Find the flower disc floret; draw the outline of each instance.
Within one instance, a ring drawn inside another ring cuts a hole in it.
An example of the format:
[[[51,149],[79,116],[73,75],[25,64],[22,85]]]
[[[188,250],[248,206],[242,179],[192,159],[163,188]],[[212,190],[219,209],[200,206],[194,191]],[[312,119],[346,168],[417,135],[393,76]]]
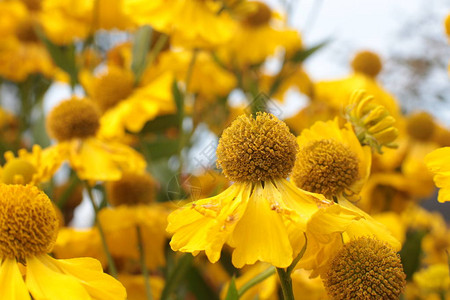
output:
[[[297,186],[308,191],[322,194],[328,197],[335,196],[343,192],[351,186],[358,178],[358,158],[348,147],[337,141],[329,139],[313,141],[301,148],[298,154],[296,163],[293,171],[292,178]]]
[[[337,254],[331,262],[328,270],[324,276],[323,281],[327,292],[332,299],[398,299],[404,288],[406,281],[399,255],[393,249],[383,242],[372,238],[362,237],[346,244]]]
[[[66,100],[57,105],[50,113],[47,118],[47,128],[49,135],[59,141],[64,141],[76,138],[86,138],[95,135],[100,125],[99,120],[100,114],[96,106],[91,101],[74,98]]]
[[[217,149],[217,165],[222,168],[226,177],[233,181],[242,182],[255,182],[278,178],[286,178],[290,173],[294,165],[298,146],[296,142],[295,136],[291,134],[286,124],[271,114],[265,113],[257,113],[255,118],[243,115],[237,118],[228,128],[224,130]]]
[[[24,263],[26,258],[51,252],[57,235],[58,225],[57,217],[52,203],[48,197],[41,191],[37,187],[29,185],[10,185],[0,184],[0,260],[5,258],[10,259],[16,259]]]

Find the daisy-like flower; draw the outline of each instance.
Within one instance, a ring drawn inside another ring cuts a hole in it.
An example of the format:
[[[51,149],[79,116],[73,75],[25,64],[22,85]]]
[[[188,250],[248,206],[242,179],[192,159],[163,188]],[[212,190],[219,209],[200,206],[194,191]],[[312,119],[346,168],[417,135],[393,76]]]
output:
[[[433,179],[437,187],[440,188],[438,196],[438,201],[442,203],[450,200],[450,147],[444,147],[435,150],[427,155],[426,154],[425,161],[428,168],[434,175]]]
[[[0,168],[0,182],[8,184],[31,184],[35,185],[49,180],[58,169],[64,160],[64,158],[56,147],[50,147],[43,149],[38,145],[33,145],[31,153],[24,149],[19,149],[17,158],[11,151],[7,151],[4,155],[7,162]]]
[[[59,141],[56,146],[69,161],[72,168],[76,171],[79,178],[83,180],[98,181],[102,181],[117,180],[121,178],[123,172],[130,171],[143,172],[146,165],[145,161],[141,154],[124,144],[113,141],[100,139],[96,135],[100,127],[100,114],[96,106],[91,102],[85,99],[74,98],[63,101],[52,110],[47,118],[47,130],[50,136]]]
[[[351,63],[352,68],[355,73],[361,73],[367,76],[374,78],[379,74],[382,68],[382,63],[380,58],[375,52],[367,51],[361,51],[356,54]]]
[[[149,174],[124,173],[120,180],[108,182],[106,188],[108,200],[112,207],[105,208],[99,212],[99,219],[104,229],[109,249],[114,257],[139,260],[138,243],[138,239],[137,226],[141,232],[143,247],[145,252],[146,266],[150,269],[154,269],[165,264],[165,258],[164,253],[166,242],[166,234],[165,229],[167,225],[167,217],[169,210],[157,204],[150,204],[155,200],[156,182]]]
[[[298,147],[294,137],[284,123],[267,113],[258,113],[255,118],[243,115],[237,118],[223,133],[217,150],[218,164],[226,176],[235,183],[217,196],[189,203],[169,215],[167,231],[173,235],[170,245],[173,250],[197,254],[204,250],[208,258],[213,263],[219,260],[221,250],[225,243],[234,248],[232,255],[232,263],[239,268],[257,261],[264,261],[281,268],[289,266],[300,251],[305,242],[304,235],[307,220],[317,211],[319,205],[334,205],[322,196],[302,191],[286,180],[294,164]]]
[[[2,299],[9,300],[22,299],[26,300],[37,299],[59,300],[63,299],[122,300],[126,299],[126,291],[120,283],[108,275],[103,273],[102,265],[93,258],[84,258],[57,260],[46,254],[52,251],[58,229],[58,223],[56,214],[50,199],[36,187],[31,185],[10,185],[0,184],[0,278]]]
[[[291,178],[294,183],[300,188],[311,192],[325,195],[329,199],[334,198],[353,198],[357,197],[368,177],[370,173],[371,159],[371,149],[367,146],[362,146],[355,134],[350,123],[346,123],[342,129],[339,125],[337,119],[324,122],[318,121],[309,129],[303,130],[301,135],[297,138],[297,142],[300,147]]]

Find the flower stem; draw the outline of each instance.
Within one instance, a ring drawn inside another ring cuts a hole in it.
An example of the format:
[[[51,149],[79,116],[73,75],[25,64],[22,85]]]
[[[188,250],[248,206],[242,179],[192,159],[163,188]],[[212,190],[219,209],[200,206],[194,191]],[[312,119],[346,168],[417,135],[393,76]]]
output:
[[[86,189],[90,200],[94,209],[95,217],[95,221],[98,228],[102,243],[103,248],[107,258],[109,269],[110,272],[113,277],[117,279],[117,270],[113,259],[108,247],[105,236],[103,228],[98,218],[98,215],[99,209],[94,199],[91,186],[90,187],[89,183],[85,182]]]
[[[257,284],[263,281],[272,275],[275,274],[276,269],[272,266],[271,266],[247,282],[239,289],[238,293],[239,297],[243,297],[241,296],[248,290]]]
[[[144,246],[142,236],[141,229],[139,225],[137,225],[136,228],[137,237],[138,243],[138,247],[140,255],[140,262],[143,276],[144,276],[146,291],[147,300],[153,300],[152,296],[150,282],[148,269],[146,263],[146,259]]]
[[[277,272],[280,279],[284,300],[294,300],[294,298],[292,286],[292,281],[290,276],[286,270],[282,268],[277,268]]]

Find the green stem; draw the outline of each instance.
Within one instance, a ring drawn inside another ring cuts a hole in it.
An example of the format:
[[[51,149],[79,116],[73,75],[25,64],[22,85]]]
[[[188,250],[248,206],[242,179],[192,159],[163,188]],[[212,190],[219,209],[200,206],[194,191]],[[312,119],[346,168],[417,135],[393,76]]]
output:
[[[303,247],[300,252],[287,269],[287,274],[290,276],[293,271],[295,267],[299,261],[303,256],[306,250],[307,246],[307,238],[306,234],[304,234],[305,238],[305,243]]]
[[[271,266],[247,282],[239,289],[238,294],[239,297],[242,297],[243,294],[251,288],[257,284],[263,281],[274,274],[276,270],[275,267]]]
[[[171,294],[173,290],[177,287],[191,266],[192,265],[193,257],[191,254],[185,254],[181,257],[180,257],[175,267],[169,275],[167,279],[163,290],[161,294],[161,300],[167,300]]]
[[[98,217],[99,209],[95,201],[93,196],[92,189],[89,184],[85,182],[86,189],[90,200],[94,209],[95,217],[95,221],[98,228],[102,243],[103,248],[107,258],[110,272],[113,277],[117,279],[117,270],[113,259],[108,247],[105,236],[103,228]]]
[[[137,225],[136,228],[137,237],[138,243],[138,247],[140,255],[140,262],[143,276],[144,276],[146,291],[147,300],[153,300],[152,296],[150,283],[150,279],[148,269],[146,263],[146,259],[144,246],[142,236],[141,229],[139,225]]]
[[[159,53],[160,53],[164,46],[167,42],[169,38],[169,36],[165,34],[161,34],[155,44],[149,56],[147,65],[150,66],[153,62]]]
[[[280,279],[284,300],[294,300],[294,298],[292,286],[292,281],[290,276],[287,271],[286,271],[282,268],[277,268],[277,272]]]

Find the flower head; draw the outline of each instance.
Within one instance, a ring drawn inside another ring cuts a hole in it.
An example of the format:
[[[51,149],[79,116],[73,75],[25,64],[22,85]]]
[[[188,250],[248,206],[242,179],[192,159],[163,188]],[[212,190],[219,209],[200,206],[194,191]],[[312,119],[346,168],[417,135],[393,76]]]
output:
[[[56,214],[51,201],[47,196],[34,186],[8,185],[0,184],[0,258],[16,259],[22,262],[28,257],[45,254],[51,251],[56,238],[58,227],[58,222]]]
[[[351,63],[351,65],[354,71],[364,74],[370,77],[376,77],[382,69],[382,63],[380,57],[376,53],[369,51],[361,51],[356,54]]]
[[[438,201],[444,203],[442,202],[450,201],[450,178],[449,174],[450,168],[450,147],[444,147],[435,150],[427,155],[424,159],[428,169],[435,175],[433,179],[436,185],[440,190],[438,196]]]
[[[68,294],[77,299],[122,300],[126,299],[126,291],[120,283],[108,275],[104,274],[100,263],[94,259],[86,258],[63,260],[56,260],[46,254],[52,250],[56,238],[58,227],[58,220],[51,201],[46,195],[35,186],[27,185],[10,185],[0,184],[0,282],[2,282],[2,299],[19,299],[30,300],[32,295],[33,299],[42,299],[55,300],[66,299]],[[20,263],[22,267],[22,272],[19,268]],[[25,280],[21,274],[25,273]]]
[[[368,145],[381,154],[381,147],[395,148],[397,146],[393,143],[398,135],[398,129],[393,126],[396,121],[385,107],[381,105],[373,103],[374,97],[370,95],[366,95],[364,90],[355,90],[351,97],[349,106],[347,108],[346,117],[348,121],[352,123],[356,134],[362,145]]]
[[[344,196],[353,196],[358,194],[367,178],[369,174],[371,158],[370,148],[361,146],[349,123],[346,124],[344,128],[340,129],[337,119],[335,121],[321,122],[317,122],[309,129],[304,130],[297,139],[300,149],[297,155],[297,159],[291,177],[294,183],[300,188],[311,192],[323,194],[328,198]]]
[[[52,137],[59,141],[64,141],[76,138],[86,138],[95,135],[100,125],[99,121],[100,115],[98,110],[95,105],[87,100],[83,100],[77,98],[73,98],[62,102],[51,111],[47,119],[47,129],[51,137]]]
[[[386,244],[378,240],[372,238],[362,237],[347,244],[339,251],[331,262],[328,271],[324,277],[324,285],[329,295],[334,299],[397,299],[402,292],[406,284],[405,277],[399,255],[391,248]]]
[[[122,204],[129,205],[148,204],[154,200],[156,187],[156,182],[151,176],[146,173],[141,174],[135,173],[123,173],[121,180],[108,182],[106,186],[109,203],[113,206],[117,206]]]
[[[434,132],[436,128],[436,125],[431,115],[425,112],[418,112],[411,115],[407,118],[406,128],[409,135],[413,138],[421,142],[428,141],[433,137]]]
[[[217,165],[222,168],[225,176],[234,181],[241,182],[253,182],[262,181],[279,178],[286,178],[290,173],[295,162],[295,157],[298,147],[295,141],[295,137],[290,133],[287,125],[270,114],[264,113],[258,113],[254,119],[244,115],[237,118],[223,133],[218,146],[217,153],[218,160]]]

